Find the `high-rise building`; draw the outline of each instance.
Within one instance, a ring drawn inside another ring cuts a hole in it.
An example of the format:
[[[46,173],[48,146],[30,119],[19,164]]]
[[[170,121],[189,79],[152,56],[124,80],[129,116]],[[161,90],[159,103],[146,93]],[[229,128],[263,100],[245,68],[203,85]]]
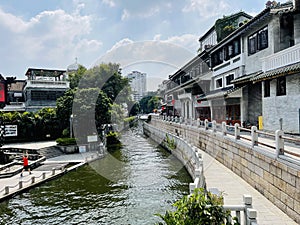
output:
[[[130,79],[130,84],[133,94],[133,99],[136,101],[138,101],[142,99],[146,94],[146,90],[147,78],[146,80],[147,75],[146,73],[142,73],[138,71],[133,71],[127,75],[127,78]]]

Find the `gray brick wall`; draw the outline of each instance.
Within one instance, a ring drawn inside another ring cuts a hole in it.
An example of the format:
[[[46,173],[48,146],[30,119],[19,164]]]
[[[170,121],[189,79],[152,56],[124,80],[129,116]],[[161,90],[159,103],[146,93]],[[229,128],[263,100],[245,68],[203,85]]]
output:
[[[174,123],[152,120],[151,124],[162,130],[173,133],[175,133],[175,129],[187,140],[194,145],[214,157],[220,162],[241,177],[266,197],[274,204],[297,222],[300,223],[300,166],[284,161],[262,151],[253,148],[249,145],[238,142],[226,136],[199,128]]]

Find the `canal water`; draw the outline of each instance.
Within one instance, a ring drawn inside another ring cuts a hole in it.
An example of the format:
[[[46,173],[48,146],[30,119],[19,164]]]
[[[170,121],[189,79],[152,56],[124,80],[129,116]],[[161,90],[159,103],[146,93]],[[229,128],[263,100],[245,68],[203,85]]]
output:
[[[38,187],[20,195],[16,196],[8,201],[0,204],[0,224],[20,224],[24,225],[73,224],[134,225],[153,224],[162,220],[154,214],[160,213],[163,214],[168,209],[172,209],[172,203],[179,199],[188,193],[188,184],[192,181],[187,172],[180,162],[167,152],[159,147],[137,131],[128,131],[122,135],[123,148],[112,151],[104,158],[82,167],[55,180],[46,183]]]

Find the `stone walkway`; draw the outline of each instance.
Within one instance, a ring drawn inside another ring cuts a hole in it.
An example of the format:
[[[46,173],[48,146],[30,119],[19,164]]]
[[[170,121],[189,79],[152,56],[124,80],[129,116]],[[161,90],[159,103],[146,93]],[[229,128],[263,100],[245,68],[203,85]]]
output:
[[[296,225],[298,224],[294,221],[267,199],[250,185],[246,182],[240,177],[216,160],[206,153],[202,151],[201,152],[203,158],[204,168],[204,175],[206,180],[207,188],[218,188],[218,190],[224,193],[224,203],[227,205],[241,205],[243,202],[243,195],[248,194],[252,196],[252,204],[254,209],[257,210],[258,218],[257,216],[258,225]]]
[[[76,168],[100,157],[100,155],[96,152],[88,152],[84,153],[72,154],[67,154],[48,159],[44,161],[42,165],[34,169],[30,175],[26,170],[21,178],[20,173],[19,173],[11,177],[5,178],[0,179],[0,202],[28,189],[54,178],[62,175],[66,172],[76,169]],[[6,145],[5,147],[23,148],[34,149],[38,149],[55,145],[57,144],[54,142],[42,142],[40,143],[32,143],[16,144]],[[73,163],[70,165],[68,164]]]

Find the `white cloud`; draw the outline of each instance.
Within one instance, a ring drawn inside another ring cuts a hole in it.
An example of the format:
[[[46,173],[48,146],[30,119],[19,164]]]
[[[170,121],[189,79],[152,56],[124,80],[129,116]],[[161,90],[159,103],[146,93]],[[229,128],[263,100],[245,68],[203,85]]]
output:
[[[153,39],[155,41],[159,41],[160,40],[162,35],[160,34],[156,34]]]
[[[126,20],[130,18],[130,12],[129,14],[128,10],[124,9],[122,15],[121,19],[122,21]]]
[[[112,62],[119,63],[122,67],[127,66],[133,64],[137,64],[149,62],[154,62],[158,64],[165,64],[171,66],[175,68],[180,68],[188,60],[196,54],[187,48],[186,44],[190,45],[190,43],[194,40],[195,36],[191,35],[184,35],[181,37],[173,37],[166,40],[158,40],[159,36],[160,35],[156,35],[155,40],[134,42],[133,40],[127,38],[123,39],[118,42],[104,55],[96,60],[92,66],[94,66],[104,62]]]
[[[191,34],[183,34],[185,35],[178,36],[174,36],[167,38],[169,39],[163,40],[161,41],[177,45],[183,48],[185,48],[190,51],[194,53],[196,52],[199,47],[199,45],[198,41],[199,37],[195,35]]]
[[[16,33],[22,32],[27,29],[28,26],[27,23],[20,18],[17,17],[11,14],[7,13],[5,13],[0,7],[0,26],[1,26],[7,29],[11,32]]]
[[[128,9],[124,9],[121,17],[122,21],[127,20],[130,18],[134,17],[135,18],[149,18],[153,16],[158,14],[160,12],[160,8],[158,7],[153,7],[151,8],[146,10],[141,12],[142,11],[129,11]]]
[[[201,17],[205,18],[209,18],[221,15],[228,11],[231,8],[230,5],[223,0],[217,1],[219,0],[189,0],[189,3],[181,10],[186,13],[191,12],[198,12]]]
[[[112,0],[102,0],[103,3],[111,7],[115,7],[116,5],[116,3]]]
[[[93,19],[91,16],[81,15],[80,10],[84,8],[84,4],[78,4],[78,6],[72,13],[68,13],[60,9],[52,11],[44,11],[27,20],[21,19],[23,18],[4,12],[0,7],[0,24],[1,40],[5,45],[2,51],[6,56],[0,63],[0,67],[12,71],[13,65],[19,65],[24,64],[23,72],[29,66],[47,67],[47,68],[56,66],[59,68],[66,66],[76,57],[83,60],[79,63],[91,63],[90,57],[94,58],[101,47],[103,43],[96,39],[88,38],[92,30],[92,25]],[[22,75],[22,71],[12,73]],[[22,58],[22,62],[20,64],[20,58]]]

